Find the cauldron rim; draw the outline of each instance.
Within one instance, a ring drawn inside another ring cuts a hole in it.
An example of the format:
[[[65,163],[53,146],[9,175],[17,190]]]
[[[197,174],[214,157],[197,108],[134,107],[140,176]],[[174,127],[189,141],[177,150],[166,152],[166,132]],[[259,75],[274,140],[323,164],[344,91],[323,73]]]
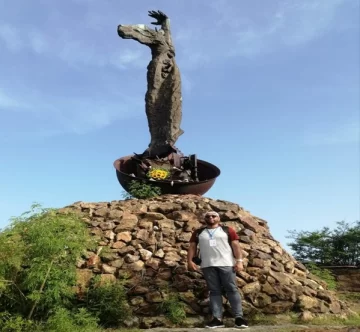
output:
[[[194,183],[195,182],[175,182],[174,180],[173,186],[177,185],[192,184],[200,184],[208,182],[215,179],[220,176],[221,172],[221,170],[215,165],[211,163],[201,159],[198,159],[197,162],[212,169],[216,175],[206,180],[199,181]],[[135,155],[126,155],[128,156],[121,157],[115,160],[113,164],[113,165],[117,172],[134,179],[140,180],[152,183],[154,181],[152,181],[135,176],[131,176],[131,175],[120,170],[120,164],[119,166],[121,160],[128,161],[129,159]],[[168,184],[172,181],[157,180],[156,182],[159,183]]]

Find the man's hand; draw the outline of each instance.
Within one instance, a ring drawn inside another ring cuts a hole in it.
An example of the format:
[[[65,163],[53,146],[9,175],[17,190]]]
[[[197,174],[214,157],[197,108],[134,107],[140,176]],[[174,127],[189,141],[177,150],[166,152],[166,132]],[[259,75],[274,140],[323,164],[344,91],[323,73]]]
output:
[[[239,272],[243,270],[244,269],[243,264],[242,262],[236,262],[235,266],[234,267],[235,272]]]
[[[196,271],[198,270],[198,266],[192,261],[188,261],[188,270],[191,271]]]

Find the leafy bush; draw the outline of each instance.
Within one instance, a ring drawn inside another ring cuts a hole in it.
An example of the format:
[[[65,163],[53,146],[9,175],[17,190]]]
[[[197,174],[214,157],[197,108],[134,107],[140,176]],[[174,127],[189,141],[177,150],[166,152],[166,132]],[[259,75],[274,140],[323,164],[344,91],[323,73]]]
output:
[[[177,325],[178,324],[184,321],[186,318],[185,303],[181,302],[180,297],[176,294],[170,293],[167,299],[160,304],[160,309],[163,314],[173,323]]]
[[[121,280],[117,280],[113,282],[108,282],[104,284],[100,284],[97,277],[93,279],[87,292],[86,301],[86,306],[87,310],[97,317],[98,317],[101,325],[108,326],[119,326],[123,321],[131,316],[131,311],[127,301],[126,291]]]
[[[30,320],[28,320],[18,315],[12,315],[7,312],[1,312],[0,315],[0,331],[5,332],[19,332],[30,331],[34,332],[41,331],[41,326],[35,322]]]
[[[99,331],[97,323],[98,319],[91,314],[92,313],[87,312],[85,308],[81,308],[74,312],[72,312],[64,308],[58,308],[49,318],[45,326],[44,331],[51,332],[95,332]]]
[[[58,307],[66,307],[72,304],[75,295],[73,287],[76,282],[76,262],[86,248],[90,248],[93,244],[92,239],[85,224],[79,215],[71,213],[60,213],[52,209],[43,209],[38,205],[34,205],[31,210],[16,218],[12,219],[10,226],[0,233],[0,311],[6,310],[15,317],[17,315],[30,319],[34,318],[45,319],[50,311]]]
[[[330,290],[335,290],[337,285],[335,276],[327,269],[322,268],[318,267],[315,263],[307,263],[306,266],[311,273],[324,281],[327,285]]]
[[[134,180],[130,182],[129,189],[129,193],[125,192],[123,195],[125,199],[135,198],[142,199],[146,199],[154,197],[161,195],[161,189],[153,185],[138,181]]]

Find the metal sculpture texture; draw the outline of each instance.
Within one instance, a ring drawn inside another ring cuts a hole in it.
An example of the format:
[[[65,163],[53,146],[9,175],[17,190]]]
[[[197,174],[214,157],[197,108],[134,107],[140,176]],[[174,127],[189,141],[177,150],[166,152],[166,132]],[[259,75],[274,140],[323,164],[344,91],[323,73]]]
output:
[[[149,11],[148,15],[156,20],[152,24],[161,28],[152,29],[143,24],[131,25],[119,25],[117,29],[118,35],[123,39],[132,39],[150,48],[152,57],[147,67],[147,91],[145,97],[145,106],[151,140],[146,150],[142,153],[120,158],[114,162],[118,179],[123,188],[128,191],[130,181],[150,181],[161,189],[162,193],[177,193],[184,194],[189,193],[204,194],[213,184],[220,171],[217,167],[204,161],[198,160],[195,154],[185,157],[175,146],[176,141],[184,132],[181,128],[182,110],[181,75],[175,60],[175,50],[172,40],[170,28],[170,21],[166,14],[160,11]]]
[[[150,11],[149,16],[157,20],[151,24],[160,26],[160,29],[151,29],[143,24],[133,25],[118,25],[118,32],[119,36],[124,39],[132,39],[147,46],[151,49],[152,58],[147,68],[147,90],[145,98],[146,108],[146,112],[151,138],[147,153],[149,157],[162,156],[172,152],[175,143],[183,131],[180,127],[182,116],[182,108],[181,81],[180,72],[175,60],[175,49],[172,41],[170,27],[170,21],[168,17],[160,11]]]

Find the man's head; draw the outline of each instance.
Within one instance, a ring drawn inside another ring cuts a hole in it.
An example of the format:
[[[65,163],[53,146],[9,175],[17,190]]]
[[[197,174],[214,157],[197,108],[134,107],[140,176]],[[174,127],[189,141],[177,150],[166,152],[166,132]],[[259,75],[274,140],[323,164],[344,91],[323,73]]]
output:
[[[204,219],[205,219],[205,223],[210,226],[213,226],[219,223],[220,222],[220,218],[218,213],[214,211],[210,211],[206,213]]]

